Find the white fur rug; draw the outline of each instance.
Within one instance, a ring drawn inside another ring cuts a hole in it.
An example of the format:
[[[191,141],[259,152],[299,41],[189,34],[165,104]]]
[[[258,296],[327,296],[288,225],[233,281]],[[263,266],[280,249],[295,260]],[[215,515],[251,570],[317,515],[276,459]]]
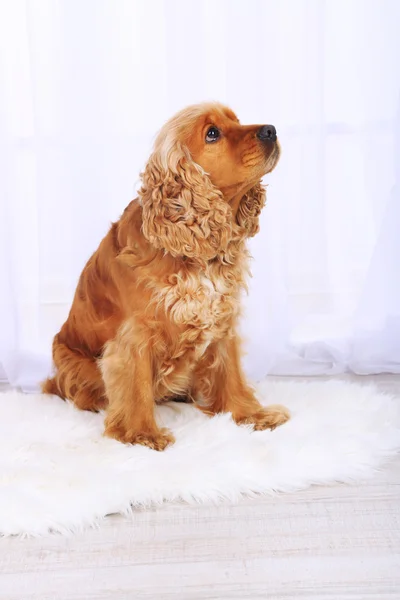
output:
[[[175,445],[160,453],[141,446],[127,446],[103,437],[103,415],[78,411],[71,405],[55,397],[8,392],[0,394],[0,533],[4,535],[17,534],[43,535],[51,531],[65,533],[96,524],[108,514],[129,512],[132,507],[179,501],[194,503],[236,500],[243,494],[286,492],[303,489],[313,484],[345,482],[368,476],[400,448],[400,400],[380,393],[374,388],[334,381],[311,383],[263,383],[258,386],[258,394],[264,403],[283,403],[293,412],[291,421],[274,431],[254,432],[249,428],[236,426],[226,414],[210,419],[190,405],[171,403],[158,408],[158,421],[172,429],[176,437]]]

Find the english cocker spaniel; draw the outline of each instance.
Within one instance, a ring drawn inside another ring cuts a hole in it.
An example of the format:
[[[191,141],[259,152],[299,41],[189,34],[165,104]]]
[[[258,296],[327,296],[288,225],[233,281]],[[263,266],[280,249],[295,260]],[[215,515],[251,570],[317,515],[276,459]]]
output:
[[[185,395],[209,415],[229,411],[237,424],[252,424],[256,430],[272,429],[289,420],[287,408],[279,406],[262,407],[245,379],[240,365],[241,353],[237,329],[241,291],[245,286],[249,258],[245,240],[258,232],[260,212],[265,204],[265,192],[260,179],[276,166],[281,151],[273,125],[242,125],[231,110],[217,103],[191,106],[178,113],[162,127],[142,176],[142,185],[137,198],[129,204],[118,222],[112,224],[109,231],[83,269],[68,318],[53,342],[54,376],[43,383],[43,392],[70,399],[81,409],[97,411],[106,408],[105,434],[122,442],[145,445],[160,451],[175,441],[171,432],[158,426],[154,414],[155,404]]]

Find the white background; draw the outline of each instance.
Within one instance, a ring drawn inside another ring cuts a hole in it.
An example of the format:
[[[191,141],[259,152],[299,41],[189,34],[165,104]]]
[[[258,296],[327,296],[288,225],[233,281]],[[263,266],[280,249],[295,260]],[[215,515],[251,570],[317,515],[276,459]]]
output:
[[[284,151],[278,169],[265,180],[269,184],[261,231],[252,244],[253,275],[242,328],[247,341],[247,371],[257,379],[269,372],[291,374],[330,373],[349,369],[359,372],[400,371],[400,66],[400,2],[394,0],[100,0],[16,0],[0,3],[0,362],[3,377],[28,389],[49,372],[51,339],[66,317],[79,273],[104,234],[133,196],[156,131],[175,111],[191,103],[214,99],[229,104],[244,123],[274,123]]]

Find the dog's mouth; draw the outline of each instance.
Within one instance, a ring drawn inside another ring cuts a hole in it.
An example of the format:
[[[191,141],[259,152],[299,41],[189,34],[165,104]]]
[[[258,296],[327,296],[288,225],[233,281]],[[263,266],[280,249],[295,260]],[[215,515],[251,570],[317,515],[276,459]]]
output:
[[[273,148],[266,162],[267,173],[271,172],[276,166],[278,163],[280,158],[281,152],[281,147],[278,140],[277,139],[274,143]]]

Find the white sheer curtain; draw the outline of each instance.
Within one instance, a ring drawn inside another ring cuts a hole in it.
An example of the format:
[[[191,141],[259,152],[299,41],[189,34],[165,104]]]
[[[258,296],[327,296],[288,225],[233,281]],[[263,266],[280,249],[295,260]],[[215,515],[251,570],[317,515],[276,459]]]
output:
[[[329,373],[352,369],[358,372],[400,371],[400,220],[399,109],[400,3],[396,0],[192,0],[14,0],[0,7],[0,362],[3,376],[26,389],[34,387],[50,368],[50,340],[66,317],[79,272],[113,219],[117,218],[132,197],[156,130],[174,111],[192,102],[214,99],[230,104],[244,122],[274,122],[284,148],[279,168],[269,177],[268,204],[263,215],[262,230],[252,245],[254,274],[242,326],[248,349],[247,370],[256,379],[268,373]]]

